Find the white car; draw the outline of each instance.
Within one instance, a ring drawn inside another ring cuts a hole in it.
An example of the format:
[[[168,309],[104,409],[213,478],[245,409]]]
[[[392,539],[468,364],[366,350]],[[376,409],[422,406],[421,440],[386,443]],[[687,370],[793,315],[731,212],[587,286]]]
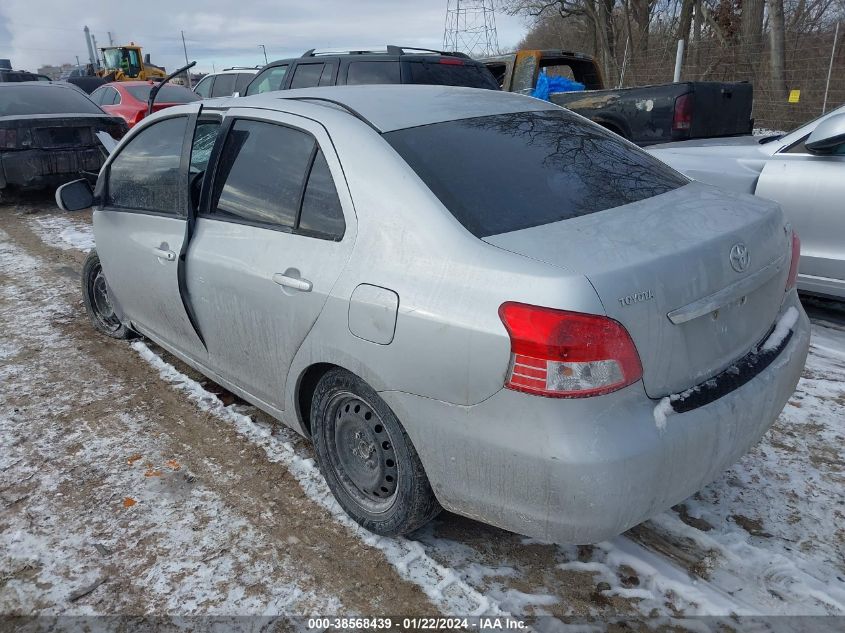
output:
[[[749,193],[776,201],[780,204],[801,240],[801,256],[798,281],[799,290],[828,297],[845,298],[845,215],[842,210],[845,197],[845,105],[784,135],[760,137],[750,136],[686,141],[652,146],[646,150],[691,178],[737,192]]]

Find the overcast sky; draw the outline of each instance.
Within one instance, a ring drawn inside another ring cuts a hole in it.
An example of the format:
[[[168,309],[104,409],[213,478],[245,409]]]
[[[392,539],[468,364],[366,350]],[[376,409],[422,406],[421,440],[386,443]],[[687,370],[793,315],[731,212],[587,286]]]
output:
[[[297,2],[292,0],[206,0],[191,2],[184,0],[0,0],[0,58],[10,58],[14,68],[33,70],[44,64],[75,63],[76,55],[84,64],[88,58],[82,28],[88,25],[100,46],[108,44],[107,32],[111,31],[117,45],[134,41],[151,54],[153,62],[172,70],[184,64],[180,31],[184,29],[189,60],[198,62],[196,70],[206,72],[232,65],[252,65],[265,63],[259,44],[265,44],[269,60],[298,55],[310,48],[333,47],[356,47],[392,44],[438,48],[442,46],[447,0],[314,0]],[[496,13],[500,49],[511,49],[526,31],[523,19]]]

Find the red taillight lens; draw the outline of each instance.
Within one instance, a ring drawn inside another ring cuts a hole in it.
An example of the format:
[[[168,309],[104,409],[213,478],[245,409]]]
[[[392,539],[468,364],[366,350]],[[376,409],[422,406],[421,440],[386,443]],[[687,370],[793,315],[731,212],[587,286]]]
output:
[[[674,108],[672,128],[673,131],[688,131],[691,129],[693,112],[693,103],[691,94],[687,93],[676,98],[674,104]]]
[[[593,396],[609,393],[640,380],[642,376],[642,368],[636,348],[627,331],[620,323],[607,317],[553,309],[506,301],[499,309],[499,314],[511,338],[511,364],[505,386],[514,390],[551,397],[571,398]]]
[[[465,65],[464,62],[460,59],[448,57],[441,57],[438,61],[438,63],[448,65]]]
[[[797,279],[799,265],[801,245],[800,244],[800,239],[797,233],[793,231],[792,235],[791,248],[791,260],[789,272],[786,285],[786,291],[788,291],[795,287]]]
[[[0,129],[0,148],[5,149],[13,149],[17,147],[17,129]]]

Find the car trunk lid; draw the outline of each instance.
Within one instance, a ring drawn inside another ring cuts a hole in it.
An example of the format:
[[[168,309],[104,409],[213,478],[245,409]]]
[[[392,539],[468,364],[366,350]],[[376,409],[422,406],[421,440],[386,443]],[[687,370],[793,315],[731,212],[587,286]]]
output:
[[[601,299],[607,315],[625,325],[637,347],[643,367],[643,382],[647,394],[653,399],[680,392],[704,382],[731,366],[764,338],[775,321],[782,302],[789,265],[790,240],[780,208],[772,202],[723,192],[696,182],[676,190],[624,206],[554,223],[484,238],[489,244],[587,276]]]
[[[14,116],[0,117],[0,129],[15,130],[15,145],[4,149],[58,149],[92,147],[97,145],[96,132],[105,131],[118,140],[126,131],[125,122],[121,119],[105,115],[69,114],[42,115]]]

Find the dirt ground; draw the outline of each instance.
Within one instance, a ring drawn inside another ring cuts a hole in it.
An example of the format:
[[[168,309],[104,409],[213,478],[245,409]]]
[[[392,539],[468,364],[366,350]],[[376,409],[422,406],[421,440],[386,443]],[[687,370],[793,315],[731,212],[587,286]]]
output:
[[[85,256],[73,234],[90,232],[90,212],[66,218],[44,197],[0,206],[0,450],[0,614],[258,614],[433,615],[437,613],[625,617],[637,628],[651,615],[758,613],[845,613],[845,562],[843,558],[843,428],[845,389],[837,388],[845,374],[845,328],[826,319],[821,333],[836,343],[829,356],[821,355],[766,442],[723,479],[684,504],[608,543],[578,548],[540,543],[447,513],[409,539],[379,539],[349,524],[328,496],[307,443],[148,342],[118,342],[95,333],[83,312],[78,275]],[[793,423],[817,438],[798,446]],[[770,477],[793,458],[814,470],[786,469]],[[766,515],[767,494],[779,498],[777,514]],[[807,517],[806,507],[818,507],[818,516]],[[820,495],[814,505],[803,505],[812,494]],[[814,531],[814,543],[799,537]]]

